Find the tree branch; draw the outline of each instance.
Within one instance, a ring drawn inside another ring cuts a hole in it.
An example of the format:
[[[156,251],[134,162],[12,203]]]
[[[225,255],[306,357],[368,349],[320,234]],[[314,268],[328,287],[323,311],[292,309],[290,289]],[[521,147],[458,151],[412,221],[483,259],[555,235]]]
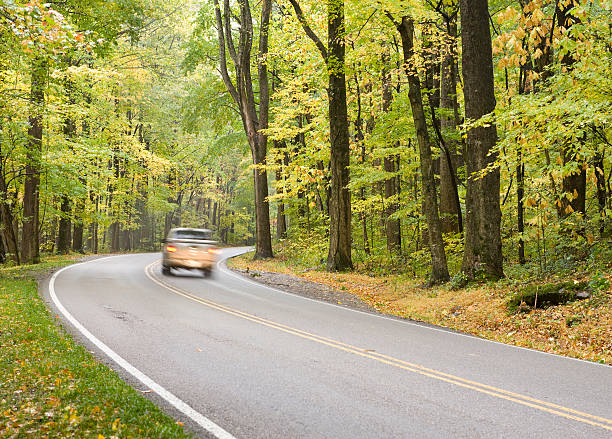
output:
[[[315,44],[322,56],[327,64],[328,56],[327,49],[325,46],[311,28],[308,23],[301,8],[296,0],[289,0],[293,7],[295,11],[296,15],[306,34]]]
[[[233,83],[232,82],[227,69],[227,65],[225,47],[225,38],[223,29],[223,25],[219,3],[219,0],[213,0],[215,8],[215,12],[219,44],[219,70],[226,86],[232,97],[239,107],[241,106],[240,97]]]

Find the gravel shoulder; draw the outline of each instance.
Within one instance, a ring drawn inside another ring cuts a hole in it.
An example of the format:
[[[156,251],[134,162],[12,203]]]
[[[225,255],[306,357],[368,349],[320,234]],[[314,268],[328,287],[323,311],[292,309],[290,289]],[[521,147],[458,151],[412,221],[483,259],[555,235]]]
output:
[[[257,270],[250,270],[227,266],[227,268],[240,275],[267,286],[272,287],[290,293],[334,304],[348,308],[369,312],[382,315],[382,314],[355,295],[350,293],[336,290],[327,285],[320,283],[306,280],[293,275]]]

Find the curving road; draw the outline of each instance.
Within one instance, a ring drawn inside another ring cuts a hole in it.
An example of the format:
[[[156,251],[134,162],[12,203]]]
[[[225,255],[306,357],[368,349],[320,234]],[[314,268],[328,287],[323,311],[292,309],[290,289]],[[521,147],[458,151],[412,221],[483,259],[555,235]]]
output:
[[[285,293],[252,282],[230,272],[221,264],[211,280],[185,272],[181,276],[162,277],[157,254],[136,254],[103,258],[68,267],[55,274],[44,294],[74,335],[140,390],[153,389],[148,395],[202,437],[233,438],[473,438],[481,437],[534,438],[612,438],[612,367],[566,358],[500,344],[420,324],[359,312]],[[226,249],[221,257],[228,258],[246,249]]]

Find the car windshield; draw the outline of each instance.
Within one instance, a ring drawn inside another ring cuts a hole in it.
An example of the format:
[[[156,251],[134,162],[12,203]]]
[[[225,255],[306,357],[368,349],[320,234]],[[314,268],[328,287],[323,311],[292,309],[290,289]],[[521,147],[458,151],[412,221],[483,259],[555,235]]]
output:
[[[171,237],[176,239],[197,240],[210,240],[212,236],[212,232],[205,230],[177,230],[172,233]]]

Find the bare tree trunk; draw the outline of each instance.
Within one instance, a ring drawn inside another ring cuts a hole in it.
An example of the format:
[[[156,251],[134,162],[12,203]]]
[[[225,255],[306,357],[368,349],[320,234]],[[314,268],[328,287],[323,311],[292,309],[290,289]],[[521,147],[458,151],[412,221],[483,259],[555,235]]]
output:
[[[32,63],[31,82],[31,104],[28,134],[28,147],[26,153],[26,173],[24,185],[21,259],[22,263],[40,263],[40,256],[39,252],[40,242],[39,213],[39,192],[41,165],[43,126],[44,86],[48,68],[46,60],[39,58],[35,58]]]
[[[499,168],[495,167],[483,176],[477,174],[496,160],[496,156],[490,153],[497,140],[496,124],[491,123],[486,126],[476,127],[468,130],[466,148],[464,155],[467,177],[465,246],[462,270],[472,279],[479,271],[493,279],[503,277],[503,260],[500,228],[501,224],[501,215],[499,195],[500,185],[500,175]],[[477,120],[493,111],[495,106],[492,54],[487,0],[461,0],[460,7],[462,26],[462,60],[466,119]]]
[[[409,85],[409,95],[417,137],[421,166],[421,179],[424,211],[427,221],[429,245],[432,261],[432,270],[430,282],[434,284],[447,281],[449,277],[439,215],[430,140],[428,132],[423,106],[420,82],[413,60],[414,48],[413,50],[414,26],[413,19],[403,15],[400,22],[393,20],[401,36],[403,49],[404,63]]]

